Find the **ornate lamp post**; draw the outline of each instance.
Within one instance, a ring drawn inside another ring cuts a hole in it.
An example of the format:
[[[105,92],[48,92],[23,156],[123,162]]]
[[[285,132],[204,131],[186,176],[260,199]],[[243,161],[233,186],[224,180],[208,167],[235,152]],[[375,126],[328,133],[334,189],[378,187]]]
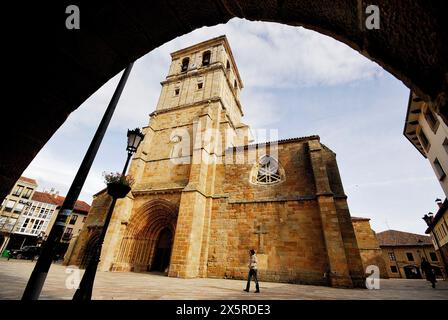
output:
[[[138,128],[133,130],[128,130],[127,137],[128,137],[127,150],[128,154],[126,162],[121,175],[118,180],[107,183],[107,192],[112,197],[112,201],[108,210],[103,227],[96,247],[93,251],[92,259],[87,264],[87,266],[79,287],[76,291],[73,297],[73,300],[91,300],[94,282],[98,264],[100,260],[101,250],[104,240],[117,199],[124,198],[128,194],[131,189],[130,185],[126,181],[126,176],[125,176],[131,157],[137,150],[141,142],[144,138],[144,134]]]

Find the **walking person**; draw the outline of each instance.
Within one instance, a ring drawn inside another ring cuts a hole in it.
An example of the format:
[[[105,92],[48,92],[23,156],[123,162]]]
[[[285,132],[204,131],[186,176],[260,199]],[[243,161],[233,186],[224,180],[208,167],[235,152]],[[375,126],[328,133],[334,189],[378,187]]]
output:
[[[254,277],[255,285],[256,285],[256,289],[255,293],[260,293],[259,286],[257,275],[257,257],[255,252],[252,248],[249,252],[250,254],[250,258],[248,268],[249,266],[249,273],[246,287],[247,288],[243,290],[249,293],[250,287],[251,278]]]
[[[422,271],[425,273],[426,279],[427,281],[431,282],[432,286],[432,288],[435,288],[436,278],[431,265],[426,259],[427,258],[422,258],[421,267]]]

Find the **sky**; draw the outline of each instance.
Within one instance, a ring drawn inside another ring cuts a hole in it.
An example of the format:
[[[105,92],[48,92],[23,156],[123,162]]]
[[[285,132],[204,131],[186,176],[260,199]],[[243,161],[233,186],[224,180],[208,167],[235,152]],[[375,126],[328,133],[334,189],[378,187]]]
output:
[[[229,41],[244,84],[241,94],[241,102],[245,115],[242,120],[254,129],[278,129],[279,139],[318,134],[323,143],[336,153],[341,176],[348,199],[351,215],[371,218],[371,226],[377,232],[392,229],[423,234],[426,227],[421,217],[430,211],[436,212],[435,198],[444,198],[443,192],[429,163],[402,134],[410,90],[400,81],[376,64],[341,42],[307,29],[263,22],[252,22],[235,18],[226,24],[202,28],[168,42],[136,61],[107,132],[80,196],[81,200],[91,203],[93,194],[104,188],[103,172],[120,172],[126,159],[126,129],[147,126],[150,112],[155,110],[161,88],[160,81],[164,80],[171,62],[170,53],[202,41],[225,34]],[[111,79],[81,105],[56,132],[25,171],[23,175],[37,179],[40,191],[54,188],[65,195],[73,179],[122,73]]]

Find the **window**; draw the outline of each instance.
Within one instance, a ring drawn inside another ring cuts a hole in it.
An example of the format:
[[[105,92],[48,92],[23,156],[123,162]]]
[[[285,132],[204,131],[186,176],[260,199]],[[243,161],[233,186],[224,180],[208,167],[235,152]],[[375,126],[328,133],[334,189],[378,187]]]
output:
[[[79,215],[72,215],[70,220],[69,223],[70,224],[74,225],[76,223],[78,216]]]
[[[430,253],[430,257],[432,261],[438,261],[438,258],[435,252],[430,252],[429,255]]]
[[[31,188],[26,188],[26,190],[22,197],[26,199],[29,199],[33,191],[33,189]]]
[[[184,72],[188,70],[189,63],[190,59],[187,57],[188,58],[184,58],[182,61],[181,72]]]
[[[203,83],[201,82],[199,83],[198,84],[198,90],[199,90],[203,88]]]
[[[44,215],[45,211],[45,209],[43,206],[40,210],[38,217],[40,218]]]
[[[414,258],[412,253],[406,253],[406,258],[407,256],[408,261],[414,261]]]
[[[424,114],[425,118],[431,129],[435,134],[437,130],[439,125],[439,122],[434,113],[430,108],[428,105]]]
[[[434,169],[439,180],[443,180],[445,178],[446,174],[441,165],[438,159],[436,158],[433,163],[434,165]]]
[[[202,66],[206,66],[210,64],[211,52],[209,51],[207,51],[203,53],[202,60]]]
[[[177,96],[179,95],[180,91],[179,87],[178,89],[177,87],[174,92],[174,95]]]
[[[448,154],[448,139],[446,138],[445,138],[443,143],[443,147],[446,153]]]
[[[234,89],[238,89],[238,85],[236,80],[234,80]]]
[[[419,128],[418,131],[418,136],[419,140],[423,147],[426,152],[428,152],[430,148],[430,145],[429,141],[422,128]]]
[[[445,235],[447,235],[448,234],[448,230],[447,226],[443,223],[441,225],[444,231]]]
[[[17,185],[12,195],[16,196],[20,196],[23,190],[24,190],[24,186],[18,185]]]
[[[20,203],[18,203],[14,209],[14,213],[20,213],[22,212],[24,208],[24,204]]]
[[[389,252],[388,254],[390,262],[391,261],[396,261],[396,258],[394,253],[393,252]]]
[[[281,171],[278,161],[269,155],[265,155],[260,158],[258,162],[254,167],[251,173],[251,177],[250,182],[257,184],[274,184],[282,181],[282,176],[284,176]]]
[[[396,266],[390,266],[390,268],[392,273],[397,273],[398,271]]]
[[[30,220],[31,219],[27,218],[22,226],[24,228],[26,228]]]
[[[66,228],[62,238],[64,240],[70,240],[72,236],[73,229],[71,228]]]
[[[11,212],[16,203],[16,201],[8,200],[6,202],[5,208],[4,210],[8,212]]]
[[[229,70],[230,70],[230,64],[229,60],[227,60],[226,69]]]

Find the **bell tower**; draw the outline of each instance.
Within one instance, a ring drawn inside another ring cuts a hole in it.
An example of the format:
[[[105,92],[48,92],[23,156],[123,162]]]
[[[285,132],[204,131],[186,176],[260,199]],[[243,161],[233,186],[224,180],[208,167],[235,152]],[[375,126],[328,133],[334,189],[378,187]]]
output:
[[[169,192],[180,194],[177,205],[179,209],[169,270],[169,276],[190,277],[205,276],[208,244],[208,233],[207,228],[209,224],[217,165],[223,161],[226,148],[243,145],[250,142],[248,126],[240,122],[243,114],[239,98],[243,85],[226,36],[220,36],[172,53],[172,59],[167,76],[161,83],[162,87],[156,110],[150,114],[150,121],[148,126],[144,128],[145,138],[139,151],[131,165],[130,173],[136,180],[133,188],[134,202],[142,202],[151,195]]]

